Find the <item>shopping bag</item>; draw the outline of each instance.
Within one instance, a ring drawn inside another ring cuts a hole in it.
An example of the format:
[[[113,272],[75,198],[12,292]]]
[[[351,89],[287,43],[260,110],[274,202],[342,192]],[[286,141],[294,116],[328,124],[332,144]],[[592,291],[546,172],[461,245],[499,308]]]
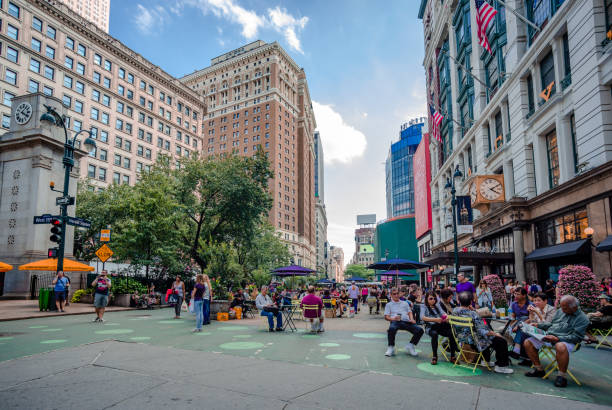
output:
[[[189,311],[191,314],[195,314],[195,310],[194,303],[193,299],[192,299],[189,304]]]
[[[186,312],[188,311],[188,307],[185,301],[183,301],[181,307],[181,311]]]

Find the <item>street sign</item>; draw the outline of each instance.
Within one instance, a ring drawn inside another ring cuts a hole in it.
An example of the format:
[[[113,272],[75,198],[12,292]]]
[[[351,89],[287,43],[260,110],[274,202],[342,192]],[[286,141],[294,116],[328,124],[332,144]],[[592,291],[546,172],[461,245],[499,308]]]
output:
[[[88,220],[80,218],[74,217],[68,217],[67,223],[74,226],[86,228],[90,228],[92,223]]]
[[[113,255],[113,251],[105,244],[96,251],[96,254],[99,258],[101,262],[105,262]]]
[[[75,201],[75,198],[70,196],[66,197],[57,197],[56,200],[56,205],[60,206],[61,205],[74,205]]]
[[[33,221],[34,224],[49,224],[53,218],[57,218],[57,216],[54,216],[50,214],[44,214],[40,216],[34,216]]]
[[[101,229],[100,234],[100,241],[103,242],[110,242],[111,236],[111,230],[109,229]]]

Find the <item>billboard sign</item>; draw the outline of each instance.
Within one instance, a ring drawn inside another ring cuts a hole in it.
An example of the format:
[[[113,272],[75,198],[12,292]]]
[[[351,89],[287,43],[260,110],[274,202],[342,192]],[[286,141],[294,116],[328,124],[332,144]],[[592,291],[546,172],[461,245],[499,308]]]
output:
[[[429,135],[425,133],[414,155],[413,160],[414,189],[415,229],[417,238],[419,238],[432,229],[432,213],[431,192],[430,188],[431,176],[430,156],[429,147]]]
[[[468,233],[473,233],[473,215],[471,205],[471,196],[457,196],[456,199],[457,233],[459,234]]]
[[[367,214],[363,215],[357,215],[357,225],[363,225],[376,224],[376,214]]]

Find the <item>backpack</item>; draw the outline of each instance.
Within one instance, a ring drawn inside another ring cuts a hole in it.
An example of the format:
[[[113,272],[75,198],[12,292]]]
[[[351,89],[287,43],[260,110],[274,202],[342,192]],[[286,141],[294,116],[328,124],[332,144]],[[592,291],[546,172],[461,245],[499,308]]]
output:
[[[534,284],[535,285],[531,285],[529,292],[530,293],[536,293],[540,290],[538,290],[538,286]]]

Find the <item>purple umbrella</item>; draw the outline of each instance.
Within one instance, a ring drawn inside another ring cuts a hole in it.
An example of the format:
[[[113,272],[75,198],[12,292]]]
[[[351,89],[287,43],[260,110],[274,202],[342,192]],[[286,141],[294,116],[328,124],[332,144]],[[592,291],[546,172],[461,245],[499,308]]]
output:
[[[276,276],[306,276],[316,271],[301,266],[295,265],[291,265],[289,266],[281,267],[274,270],[272,274]]]

